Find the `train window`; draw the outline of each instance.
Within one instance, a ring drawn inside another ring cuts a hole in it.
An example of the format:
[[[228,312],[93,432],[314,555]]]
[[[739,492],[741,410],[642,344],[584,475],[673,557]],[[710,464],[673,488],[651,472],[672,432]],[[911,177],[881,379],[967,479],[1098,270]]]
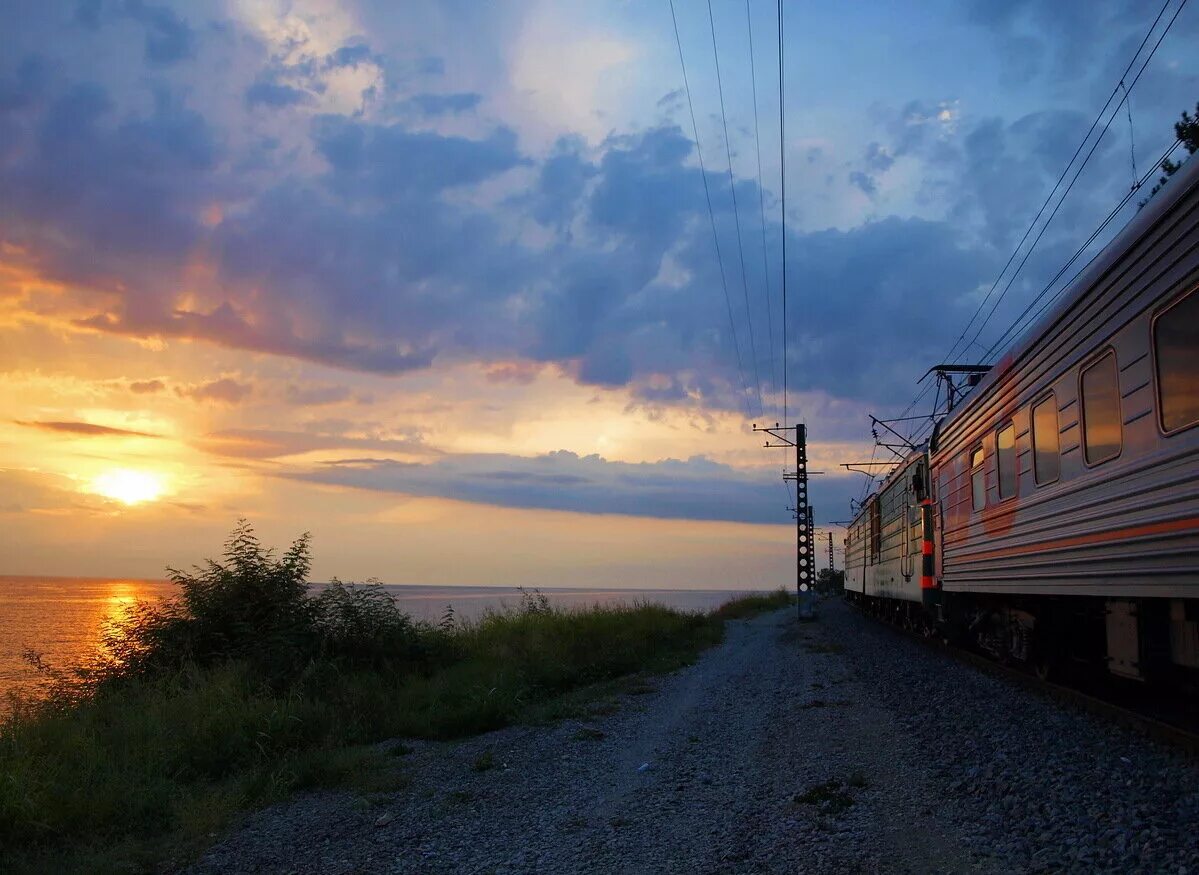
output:
[[[1014,434],[1014,425],[1010,423],[997,432],[997,450],[998,488],[1000,500],[1012,497],[1016,492],[1017,479],[1016,470],[1016,458]]]
[[[1193,291],[1159,315],[1153,323],[1153,335],[1158,381],[1159,407],[1161,428],[1167,433],[1179,430],[1199,422],[1199,319],[1199,293]]]
[[[984,509],[986,499],[985,486],[984,452],[981,446],[973,451],[971,458],[971,472],[972,506],[975,511]]]
[[[1122,437],[1118,375],[1115,352],[1110,351],[1101,358],[1083,370],[1080,377],[1083,432],[1086,463],[1093,465],[1115,458],[1120,453]]]
[[[1032,436],[1035,483],[1041,485],[1057,480],[1060,475],[1059,432],[1058,412],[1055,394],[1051,393],[1032,407]]]

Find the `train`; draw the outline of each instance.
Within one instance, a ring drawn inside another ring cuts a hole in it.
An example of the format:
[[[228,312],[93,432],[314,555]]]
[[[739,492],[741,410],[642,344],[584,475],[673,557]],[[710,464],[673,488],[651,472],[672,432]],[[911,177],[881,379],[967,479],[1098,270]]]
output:
[[[845,597],[863,609],[921,632],[965,642],[1002,660],[1026,664],[1043,677],[1076,670],[1150,683],[1181,682],[1194,691],[1199,673],[1199,160],[1185,164],[1065,290],[1058,300],[997,362],[966,381],[973,384],[950,409],[938,412],[927,440],[899,449],[900,461],[855,514],[845,537]]]

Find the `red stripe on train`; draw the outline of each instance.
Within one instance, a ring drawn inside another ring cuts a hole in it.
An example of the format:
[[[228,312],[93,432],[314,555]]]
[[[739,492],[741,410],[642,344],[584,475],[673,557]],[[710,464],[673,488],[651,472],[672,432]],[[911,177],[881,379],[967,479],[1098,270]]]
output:
[[[1199,516],[1186,519],[1150,524],[1085,535],[1011,547],[1003,549],[970,554],[961,557],[955,561],[976,561],[1037,552],[1048,550],[1091,545],[1153,535],[1199,530]]]

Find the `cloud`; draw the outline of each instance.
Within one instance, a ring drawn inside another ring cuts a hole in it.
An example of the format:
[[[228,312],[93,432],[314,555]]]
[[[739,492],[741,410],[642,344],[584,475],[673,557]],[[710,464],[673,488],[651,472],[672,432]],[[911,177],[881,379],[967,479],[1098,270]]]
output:
[[[848,174],[848,181],[870,198],[874,198],[877,194],[877,185],[873,177],[860,171],[853,171]]]
[[[475,184],[524,162],[517,149],[514,131],[504,127],[496,128],[486,139],[476,140],[407,129],[400,125],[375,125],[326,114],[315,119],[313,138],[315,148],[331,167],[330,183],[339,194],[365,199],[401,197],[418,198],[436,194],[453,187]]]
[[[255,429],[232,429],[210,433],[196,442],[199,447],[210,454],[236,458],[273,459],[316,451],[352,448],[384,451],[404,455],[426,455],[436,452],[425,445],[419,436],[378,437],[374,436],[358,436],[334,433],[316,434],[283,430]]]
[[[126,287],[147,311],[162,312],[165,300],[149,286],[151,274],[175,272],[203,234],[202,211],[213,196],[210,178],[222,153],[217,136],[204,118],[164,91],[156,92],[149,113],[121,115],[106,89],[94,84],[74,84],[54,96],[38,100],[17,116],[10,130],[14,152],[11,160],[0,163],[0,239],[31,253],[36,268],[63,281],[103,288],[110,285]]]
[[[221,378],[211,382],[184,387],[177,387],[175,391],[182,397],[188,397],[198,401],[213,401],[231,404],[238,404],[253,392],[253,387],[248,384],[239,382],[231,378]]]
[[[349,399],[353,393],[348,387],[340,385],[312,385],[300,386],[292,384],[286,387],[285,394],[285,403],[298,406],[317,406],[338,403]]]
[[[542,365],[535,363],[516,361],[518,362],[498,362],[488,366],[485,372],[485,378],[490,383],[512,383],[527,385],[534,382],[543,369]]]
[[[155,379],[144,381],[134,381],[129,384],[129,390],[135,394],[153,394],[164,390],[165,386],[163,381]]]
[[[526,120],[514,112],[499,123],[466,111],[482,105],[510,111],[509,94],[443,63],[423,64],[424,50],[399,53],[386,37],[341,16],[334,34],[318,34],[311,23],[290,43],[282,21],[269,37],[245,34],[246,54],[221,72],[219,101],[197,85],[195,68],[218,63],[209,36],[194,41],[196,65],[137,76],[91,75],[58,59],[0,66],[0,241],[24,269],[70,289],[62,308],[73,326],[133,338],[182,338],[387,376],[465,362],[496,368],[490,379],[524,380],[545,364],[597,388],[623,388],[645,406],[732,409],[742,404],[737,354],[747,377],[778,370],[777,253],[783,248],[773,219],[766,235],[770,276],[764,276],[756,246],[746,249],[744,289],[726,176],[710,174],[713,216],[725,263],[715,257],[703,180],[690,137],[671,123],[594,136],[590,123],[560,138],[546,152],[530,141]],[[798,253],[791,373],[874,405],[892,398],[906,367],[919,374],[941,336],[942,323],[919,328],[910,317],[921,306],[967,318],[979,285],[990,281],[1053,178],[1074,113],[1039,112],[1015,121],[969,113],[950,97],[900,101],[835,177],[835,196],[863,207],[857,193],[889,202],[903,199],[904,177],[917,179],[922,219],[894,218],[834,230],[789,231],[788,252]],[[332,77],[368,67],[383,71],[370,107],[331,108]],[[1077,228],[1103,185],[1079,186],[1055,222]],[[760,193],[752,179],[737,178],[737,203],[753,205]],[[346,397],[339,391],[291,392],[292,404]],[[1008,19],[977,23],[1000,31],[1034,12],[1014,9]],[[649,118],[661,118],[655,102],[663,87],[644,98]],[[103,27],[103,35],[135,30],[128,21]],[[453,80],[435,84],[423,77],[455,69]],[[404,112],[422,102],[436,122]],[[622,48],[597,68],[626,64]],[[1051,232],[1042,243],[1046,255],[1062,241]],[[753,320],[757,362],[751,359],[748,322]],[[774,312],[766,311],[768,280],[775,296]],[[544,79],[538,59],[523,64]]]
[[[163,66],[174,64],[186,58],[192,57],[195,51],[195,36],[190,26],[169,7],[150,4],[137,0],[124,0],[123,11],[128,17],[144,25],[146,29],[144,49],[146,60],[153,65]]]
[[[355,67],[366,62],[377,63],[378,59],[373,55],[369,45],[363,44],[355,44],[343,46],[334,51],[326,58],[325,67],[331,68]]]
[[[281,476],[311,482],[383,492],[437,497],[509,507],[663,518],[789,524],[778,510],[776,476],[773,471],[744,471],[700,457],[644,463],[613,462],[596,455],[580,456],[566,450],[533,457],[487,454],[456,455],[423,464],[370,459],[346,459],[299,471],[282,472]],[[849,493],[851,480],[833,477],[832,486],[820,486],[830,508],[835,493],[837,506],[845,504],[839,492]]]
[[[0,217],[14,242],[35,253],[39,270],[75,282],[114,290],[110,304],[75,324],[98,331],[147,337],[188,338],[368,372],[395,375],[429,367],[437,359],[556,364],[585,384],[630,388],[636,397],[651,403],[730,408],[740,405],[736,356],[693,143],[673,124],[607,139],[596,151],[566,137],[540,162],[520,153],[513,130],[500,126],[473,138],[325,114],[313,118],[308,136],[324,167],[314,175],[236,187],[240,203],[213,225],[202,218],[221,192],[219,134],[175,97],[161,97],[150,115],[121,115],[101,90],[81,86],[46,104],[45,113],[25,118],[24,138],[35,147],[0,169]],[[793,372],[869,398],[885,398],[894,386],[868,371],[874,352],[889,366],[913,359],[912,343],[886,326],[899,308],[905,325],[915,299],[952,303],[978,284],[988,254],[970,254],[951,225],[897,222],[845,231],[792,234],[789,252],[836,251],[796,274],[808,287],[840,290],[814,297],[807,313],[797,309],[791,331],[811,335],[793,349]],[[746,292],[726,246],[726,269],[741,352],[748,357],[746,314],[738,298],[749,297],[758,338],[758,372],[770,374],[769,342],[781,348],[781,322],[768,339],[760,261],[746,258]],[[486,208],[458,195],[516,170],[533,176],[529,189]],[[726,243],[736,231],[726,181],[717,175],[710,181],[717,232]],[[875,327],[870,354],[838,361],[827,337],[858,345]],[[511,232],[527,217],[547,228],[548,239],[530,244]],[[211,284],[196,284],[183,268],[201,252]],[[738,199],[753,204],[759,192],[751,181],[740,181]],[[234,402],[244,394],[227,384],[211,396]],[[901,247],[932,245],[927,258]],[[879,144],[874,161],[898,151]],[[769,249],[778,252],[777,229],[770,228]],[[854,307],[838,305],[852,292]]]
[[[435,94],[427,93],[413,96],[408,102],[424,114],[430,116],[438,116],[450,114],[460,114],[474,109],[482,102],[482,95],[475,93],[465,93]]]
[[[245,92],[246,105],[251,108],[261,106],[277,109],[316,103],[314,97],[308,92],[302,89],[285,84],[263,79],[255,82]]]
[[[895,161],[894,157],[882,146],[877,142],[871,142],[868,146],[865,155],[864,160],[868,169],[877,172],[885,172],[891,168]]]
[[[48,431],[75,435],[100,437],[113,436],[158,438],[162,435],[145,432],[112,427],[77,421],[26,421],[14,420],[15,424],[27,427],[36,428]]]

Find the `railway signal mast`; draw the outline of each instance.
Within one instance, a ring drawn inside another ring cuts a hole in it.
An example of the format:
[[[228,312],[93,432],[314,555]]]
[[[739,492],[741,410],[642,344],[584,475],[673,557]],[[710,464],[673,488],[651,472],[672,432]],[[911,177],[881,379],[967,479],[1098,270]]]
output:
[[[772,427],[760,427],[753,423],[753,431],[766,433],[777,441],[773,443],[767,437],[766,448],[796,448],[796,467],[794,472],[784,474],[784,480],[794,480],[796,484],[796,503],[792,509],[796,522],[797,553],[796,558],[796,589],[798,600],[798,614],[800,619],[812,619],[814,615],[815,558],[813,510],[808,501],[808,479],[810,474],[818,474],[823,472],[809,472],[807,468],[806,425],[799,423],[793,426],[782,426],[777,423]]]

